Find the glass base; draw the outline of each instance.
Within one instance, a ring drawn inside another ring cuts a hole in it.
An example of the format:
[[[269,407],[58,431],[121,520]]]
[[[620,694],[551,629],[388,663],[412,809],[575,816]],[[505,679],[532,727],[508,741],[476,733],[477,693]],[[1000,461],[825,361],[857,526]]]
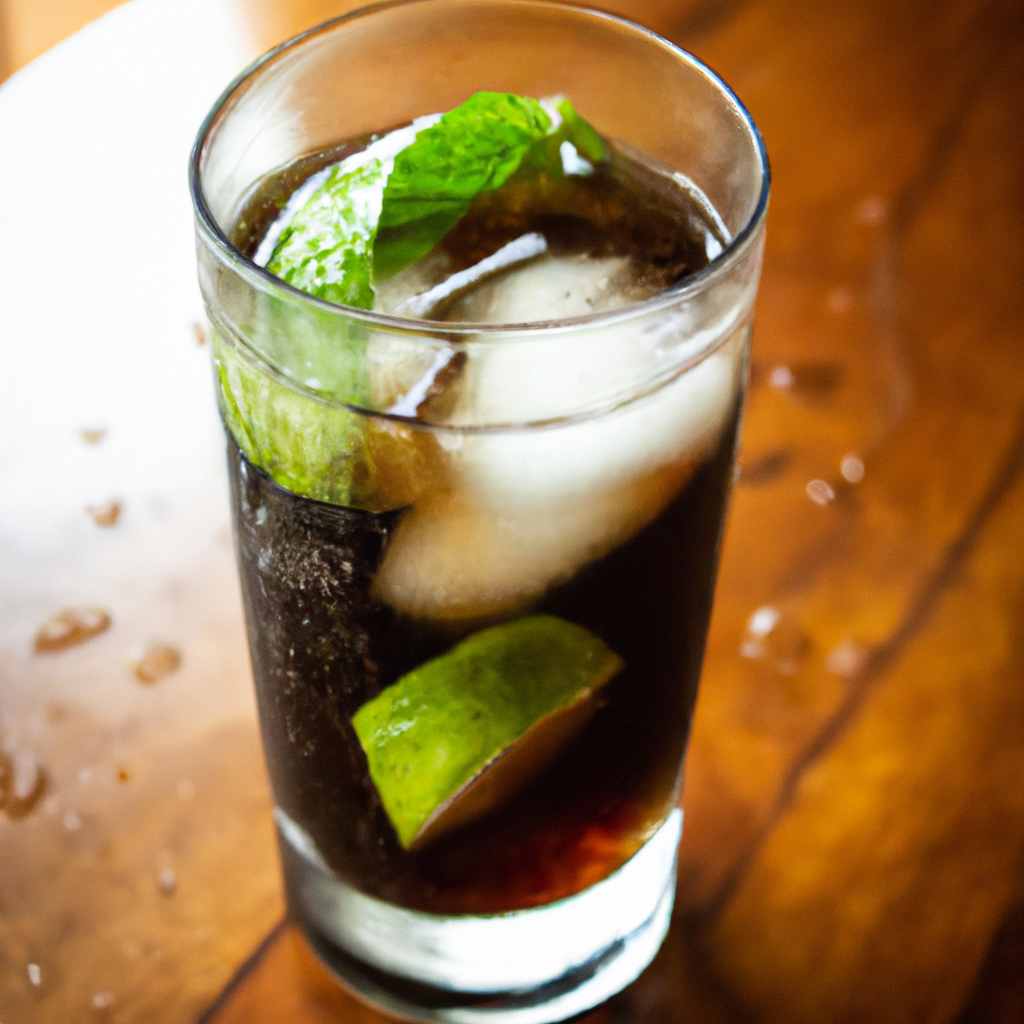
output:
[[[309,836],[279,809],[275,811],[290,905],[312,946],[329,969],[361,998],[387,1013],[412,1020],[476,1024],[547,1024],[579,1014],[607,999],[633,981],[654,958],[668,929],[674,897],[676,853],[682,826],[682,812],[676,808],[649,841],[618,871],[581,893],[546,906],[496,915],[433,915],[394,906],[354,890],[329,871]]]

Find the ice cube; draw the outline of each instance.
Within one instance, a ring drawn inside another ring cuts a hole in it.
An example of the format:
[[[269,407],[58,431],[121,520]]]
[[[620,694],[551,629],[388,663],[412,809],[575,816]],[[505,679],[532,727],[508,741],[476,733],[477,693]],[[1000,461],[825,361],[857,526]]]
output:
[[[448,256],[436,251],[376,288],[376,307],[381,311],[436,316],[435,305],[450,322],[511,323],[570,318],[606,311],[647,295],[631,280],[630,262],[627,258],[553,257],[544,253],[547,244],[541,235],[533,233],[520,237],[468,271],[452,274]],[[456,349],[442,343],[431,347],[420,337],[374,331],[368,347],[372,395],[375,406],[402,415],[416,415],[415,396],[439,365],[445,365]],[[515,397],[520,407],[509,412],[508,420],[523,420],[538,403],[521,390]],[[491,372],[488,379],[496,382],[504,370],[499,354],[510,347],[497,340],[498,362],[491,363],[491,352],[484,357]],[[477,386],[474,373],[455,390],[464,396]],[[463,402],[461,414],[466,422],[488,422],[474,419],[475,409]],[[518,351],[510,357],[513,362],[527,358],[535,369],[536,354]],[[529,263],[494,272],[494,268],[525,260]],[[420,300],[441,296],[427,308]],[[484,401],[490,401],[485,388]]]
[[[712,401],[710,412],[693,384],[677,381],[651,396],[606,417],[552,428],[465,436],[449,454],[452,491],[414,506],[406,515],[388,546],[376,583],[378,596],[401,612],[428,618],[458,619],[489,615],[523,606],[569,578],[587,563],[602,557],[653,520],[677,494],[721,433],[733,388],[726,361],[714,356],[716,369],[701,374]]]
[[[375,595],[393,608],[411,616],[447,620],[481,619],[522,607],[569,578],[585,564],[603,556],[650,521],[682,486],[693,467],[683,463],[594,490],[581,501],[571,497],[532,506],[524,501],[508,502],[501,508],[479,506],[470,490],[449,491],[417,504],[405,514],[389,543],[374,585]]]
[[[735,398],[737,371],[729,354],[715,354],[650,395],[629,402],[614,412],[558,426],[466,435],[456,450],[450,453],[453,476],[484,506],[499,507],[507,502],[542,506],[571,498],[582,500],[663,467],[680,462],[695,463],[708,456],[718,440]],[[500,353],[484,371],[495,379],[478,386],[477,397],[485,387],[497,390],[497,377],[503,377],[509,390],[516,387],[511,366],[503,369]]]
[[[394,312],[405,316],[431,318],[449,302],[454,302],[459,294],[478,288],[486,278],[498,274],[511,266],[531,260],[547,251],[547,240],[535,231],[519,237],[469,268],[452,274],[440,283],[424,291],[404,299],[395,307]]]
[[[454,385],[453,424],[518,424],[550,419],[555,410],[579,411],[620,397],[622,406],[605,413],[540,427],[501,429],[490,432],[441,431],[436,436],[448,455],[445,477],[449,489],[416,504],[390,542],[376,583],[379,598],[416,617],[468,619],[523,607],[650,523],[684,485],[694,468],[714,451],[737,397],[741,350],[740,330],[735,340],[646,395],[629,400],[639,384],[679,363],[665,331],[686,339],[687,319],[672,311],[546,337],[540,345],[520,338],[489,337],[469,346],[467,361]],[[544,257],[484,282],[459,300],[450,315],[477,322],[513,323],[568,318],[604,311],[629,300],[629,262],[620,258]]]
[[[641,287],[631,276],[631,262],[627,257],[549,256],[534,260],[528,265],[488,279],[453,303],[445,315],[447,320],[475,323],[516,324],[574,318],[607,311],[648,296],[650,291]]]

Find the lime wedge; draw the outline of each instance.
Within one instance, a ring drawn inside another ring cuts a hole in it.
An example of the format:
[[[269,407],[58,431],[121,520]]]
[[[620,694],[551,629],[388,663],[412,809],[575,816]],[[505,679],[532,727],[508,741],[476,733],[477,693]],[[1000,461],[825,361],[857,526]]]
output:
[[[622,659],[585,628],[551,616],[533,616],[480,631],[441,656],[413,670],[358,710],[352,722],[368,760],[370,774],[403,848],[412,850],[500,805],[547,767],[589,720],[595,709],[594,694],[622,668]]]

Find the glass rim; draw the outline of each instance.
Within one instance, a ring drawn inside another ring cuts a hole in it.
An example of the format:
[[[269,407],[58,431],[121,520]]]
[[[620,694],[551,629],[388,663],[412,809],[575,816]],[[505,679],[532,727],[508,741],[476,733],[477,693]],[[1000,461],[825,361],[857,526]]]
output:
[[[697,57],[647,27],[622,16],[585,5],[554,0],[474,0],[492,6],[547,8],[609,22],[646,38],[650,42],[665,49],[706,78],[735,108],[753,141],[761,179],[759,195],[750,216],[713,260],[678,284],[654,296],[609,311],[556,320],[503,323],[450,322],[399,316],[323,300],[291,285],[245,256],[231,241],[210,210],[202,185],[202,166],[208,143],[230,103],[264,68],[318,36],[333,31],[341,25],[373,16],[383,10],[416,5],[444,6],[449,0],[382,0],[320,23],[282,42],[246,66],[222,92],[200,126],[189,160],[189,187],[198,226],[208,242],[242,276],[261,289],[272,288],[293,301],[329,314],[343,316],[368,328],[384,329],[392,333],[443,336],[450,341],[457,335],[473,335],[475,343],[497,335],[506,343],[511,336],[526,338],[541,334],[560,333],[629,321],[672,306],[705,289],[727,273],[755,241],[766,217],[771,180],[769,161],[761,133],[745,105],[721,76]]]

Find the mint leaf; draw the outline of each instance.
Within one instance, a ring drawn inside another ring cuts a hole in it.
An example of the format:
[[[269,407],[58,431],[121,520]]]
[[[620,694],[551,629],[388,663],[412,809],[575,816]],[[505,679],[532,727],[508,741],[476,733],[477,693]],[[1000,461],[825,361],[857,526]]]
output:
[[[603,161],[607,155],[607,147],[602,138],[591,125],[578,115],[570,101],[561,96],[551,104],[560,120],[556,127],[527,154],[520,169],[520,174],[555,175],[562,173],[564,166],[562,147],[568,142],[577,156],[592,165]]]
[[[371,282],[372,252],[381,213],[383,194],[397,154],[412,143],[425,124],[433,124],[437,119],[432,117],[419,120],[372,143],[364,150],[343,160],[332,169],[326,180],[297,212],[281,233],[267,265],[269,271],[299,290],[334,303],[370,309],[374,298]]]
[[[272,273],[298,289],[335,303],[369,309],[374,302],[370,280],[370,257],[385,179],[384,166],[380,160],[370,159],[355,167],[345,167],[349,160],[339,164],[322,187],[283,231],[267,267]]]
[[[296,494],[337,505],[364,507],[379,511],[374,480],[375,466],[366,431],[364,417],[342,405],[317,401],[273,377],[247,356],[243,347],[229,342],[215,327],[210,332],[220,409],[226,426],[249,461],[264,470],[276,483]]]
[[[545,102],[503,93],[479,92],[441,118],[436,125],[418,134],[414,142],[399,154],[385,188],[373,257],[374,279],[387,279],[431,251],[461,218],[480,194],[500,188],[512,175],[525,168],[534,173],[562,174],[561,145],[568,140],[587,161],[600,162],[608,152],[599,134],[577,114],[570,101],[564,98]]]
[[[545,102],[505,93],[480,92],[439,118],[425,118],[391,133],[338,164],[282,232],[266,268],[298,289],[335,303],[365,308],[373,306],[372,280],[389,278],[432,250],[468,210],[478,195],[500,188],[515,172],[562,174],[561,145],[567,141],[591,164],[606,158],[605,142],[564,97]]]
[[[418,134],[415,141],[398,155],[384,191],[378,238],[374,251],[374,277],[387,278],[428,253],[461,218],[478,195],[498,188],[517,170],[530,149],[547,136],[553,120],[538,101],[509,94],[482,91],[442,117],[436,125]]]

